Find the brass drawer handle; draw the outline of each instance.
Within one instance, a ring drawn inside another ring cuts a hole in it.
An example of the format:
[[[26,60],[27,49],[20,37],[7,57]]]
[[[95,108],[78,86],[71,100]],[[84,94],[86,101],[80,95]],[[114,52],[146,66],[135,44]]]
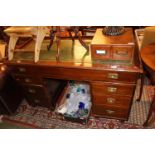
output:
[[[26,83],[30,83],[32,81],[28,78],[24,78],[26,79],[24,80]]]
[[[105,111],[109,114],[112,114],[116,112],[112,110],[107,110]]]
[[[20,72],[26,72],[26,69],[21,67],[19,68],[18,68]]]
[[[36,99],[33,101],[36,103],[40,103],[40,100]]]
[[[114,98],[109,98],[111,97],[107,98],[107,103],[109,104],[111,104],[115,103],[116,99]]]
[[[96,50],[96,54],[99,55],[106,55],[107,53],[107,51],[105,50]]]
[[[118,79],[119,78],[118,73],[108,73],[108,78],[113,79]]]
[[[116,52],[117,55],[123,56],[127,56],[128,55],[128,51],[124,50],[119,51],[118,49]]]
[[[31,93],[35,93],[37,92],[33,89],[28,89],[28,92]]]
[[[117,88],[115,87],[109,87],[108,86],[107,91],[112,93],[117,92]]]

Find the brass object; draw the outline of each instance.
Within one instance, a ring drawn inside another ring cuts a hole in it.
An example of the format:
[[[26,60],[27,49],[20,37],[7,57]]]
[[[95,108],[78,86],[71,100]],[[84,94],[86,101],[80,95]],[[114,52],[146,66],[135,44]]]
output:
[[[113,93],[117,91],[117,88],[115,87],[109,87],[108,86],[107,91]]]
[[[21,67],[19,69],[20,72],[26,72],[26,69]]]
[[[118,79],[118,77],[119,77],[117,73],[108,73],[108,78],[113,79]]]
[[[25,78],[25,82],[28,83],[32,81],[28,78]]]
[[[36,99],[33,101],[36,103],[40,103],[40,100]]]
[[[31,93],[35,93],[37,92],[33,89],[28,89],[28,92]]]
[[[112,114],[116,112],[112,110],[107,110],[105,111],[109,114]]]
[[[112,104],[115,103],[116,99],[114,98],[109,97],[108,99],[107,97],[107,102],[108,104]]]
[[[120,50],[122,51],[118,50],[117,49],[116,54],[122,56],[127,56],[128,55],[128,51],[126,50]]]

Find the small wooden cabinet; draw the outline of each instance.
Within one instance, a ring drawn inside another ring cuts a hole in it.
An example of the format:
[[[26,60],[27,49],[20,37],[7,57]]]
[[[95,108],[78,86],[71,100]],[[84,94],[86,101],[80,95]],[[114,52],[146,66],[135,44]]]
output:
[[[105,35],[102,33],[102,29],[97,29],[97,30],[93,39],[91,43],[91,52],[92,58],[93,60],[110,61],[115,61],[115,64],[118,60],[118,62],[129,63],[131,64],[133,61],[134,54],[135,48],[135,44],[133,32],[131,28],[126,28],[124,33],[120,35],[114,36],[109,36]]]

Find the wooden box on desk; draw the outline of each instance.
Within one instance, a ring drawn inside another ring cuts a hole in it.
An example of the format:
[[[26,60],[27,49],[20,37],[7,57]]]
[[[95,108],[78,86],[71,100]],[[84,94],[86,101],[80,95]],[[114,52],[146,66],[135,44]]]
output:
[[[134,54],[134,48],[135,46],[134,41],[134,37],[133,32],[131,28],[126,28],[122,34],[116,36],[112,36],[104,35],[102,32],[103,29],[97,29],[95,34],[91,43],[91,51],[92,59],[94,60],[109,61],[122,62],[129,63],[131,64],[133,60]]]

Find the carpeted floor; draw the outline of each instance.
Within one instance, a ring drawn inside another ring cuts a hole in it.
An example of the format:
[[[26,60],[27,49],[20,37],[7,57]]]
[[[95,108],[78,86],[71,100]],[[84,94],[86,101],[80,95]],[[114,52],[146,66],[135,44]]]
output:
[[[154,93],[154,89],[152,86],[146,85],[144,87],[142,98],[140,102],[136,102],[136,97],[137,99],[138,93],[139,85],[137,85],[137,90],[134,97],[133,103],[128,121],[123,122],[123,123],[118,120],[113,119],[99,118],[90,117],[89,121],[88,121],[87,125],[85,125],[77,123],[64,120],[59,116],[49,110],[49,109],[41,107],[32,107],[25,101],[22,102],[17,111],[16,115],[12,116],[4,116],[2,120],[4,120],[0,124],[0,128],[7,128],[7,123],[8,124],[12,124],[13,126],[12,128],[23,128],[35,128],[56,129],[65,129],[69,128],[78,129],[86,128],[97,129],[114,129],[112,128],[119,129],[137,129],[144,128],[142,125],[146,119],[152,98]],[[8,128],[11,128],[10,125]]]

